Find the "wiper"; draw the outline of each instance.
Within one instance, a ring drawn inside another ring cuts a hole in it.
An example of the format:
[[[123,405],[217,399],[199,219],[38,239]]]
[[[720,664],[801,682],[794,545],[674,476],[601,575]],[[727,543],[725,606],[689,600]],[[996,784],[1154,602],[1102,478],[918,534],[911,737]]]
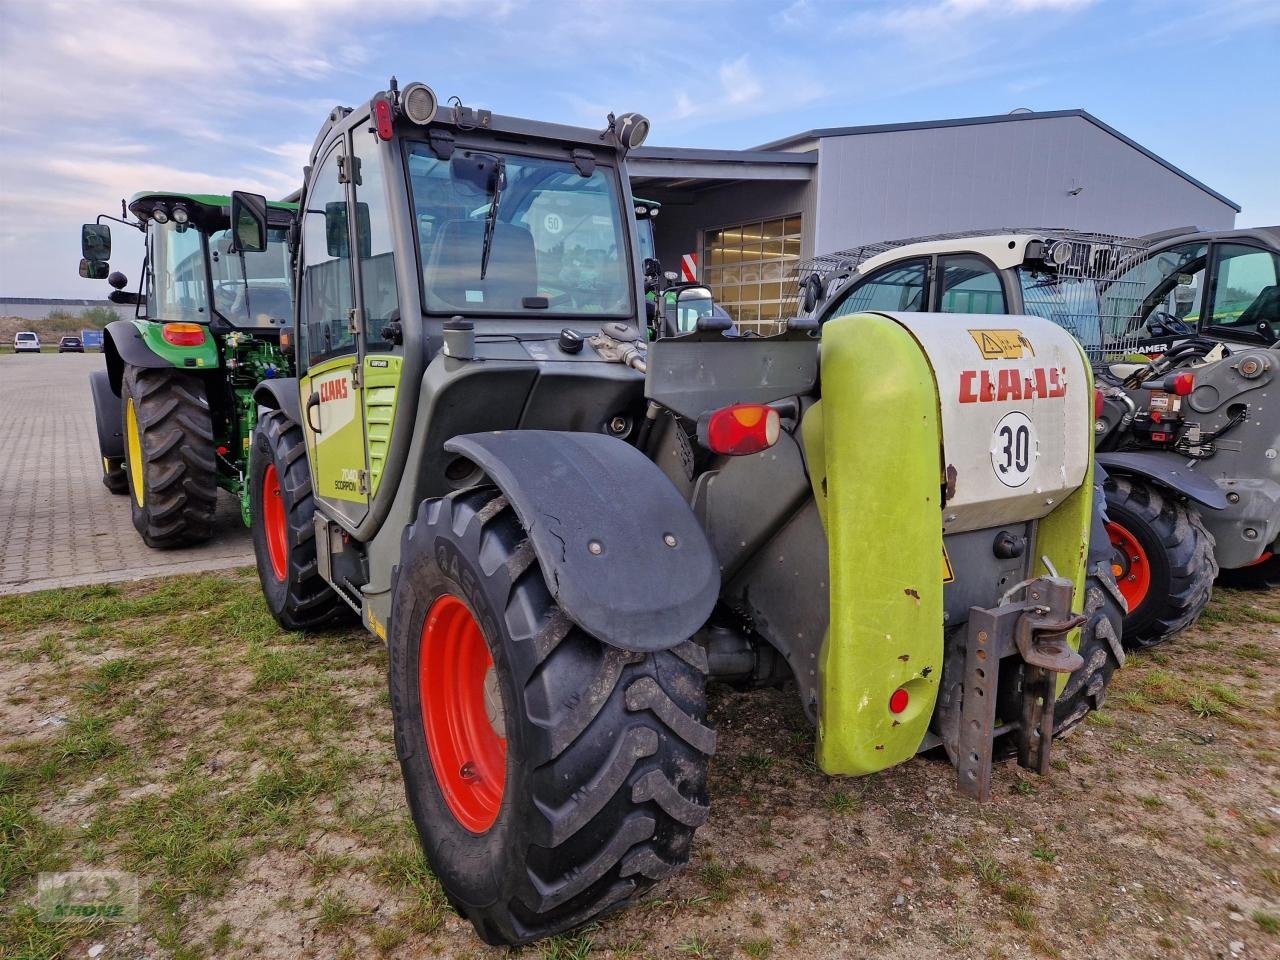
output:
[[[493,193],[488,212],[486,216],[481,261],[480,279],[484,280],[486,276],[501,195],[505,184],[505,157],[498,156]]]

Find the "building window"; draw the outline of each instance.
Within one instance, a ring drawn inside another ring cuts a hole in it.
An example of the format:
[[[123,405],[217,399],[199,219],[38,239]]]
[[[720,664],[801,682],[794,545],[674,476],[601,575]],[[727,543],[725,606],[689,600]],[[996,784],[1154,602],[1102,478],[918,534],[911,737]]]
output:
[[[701,262],[703,283],[711,289],[716,301],[728,311],[740,327],[762,333],[775,332],[778,323],[790,313],[783,291],[801,256],[801,216],[795,216],[759,221],[704,232]]]

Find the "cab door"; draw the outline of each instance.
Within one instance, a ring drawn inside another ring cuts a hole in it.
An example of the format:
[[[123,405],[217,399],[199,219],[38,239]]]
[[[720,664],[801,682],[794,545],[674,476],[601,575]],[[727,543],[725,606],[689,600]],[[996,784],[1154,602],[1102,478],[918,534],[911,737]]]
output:
[[[356,527],[368,512],[369,480],[365,438],[366,432],[360,370],[362,348],[354,294],[352,205],[346,138],[336,142],[317,168],[301,211],[300,330],[299,358],[306,366],[299,379],[303,426],[310,458],[314,494],[343,526]]]

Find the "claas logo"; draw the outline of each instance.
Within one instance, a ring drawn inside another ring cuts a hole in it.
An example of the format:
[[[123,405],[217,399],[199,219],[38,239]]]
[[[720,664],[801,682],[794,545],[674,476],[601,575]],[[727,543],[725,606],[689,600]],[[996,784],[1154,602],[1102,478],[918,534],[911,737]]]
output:
[[[321,403],[339,399],[345,399],[349,396],[348,387],[348,381],[346,377],[342,377],[323,382],[319,386],[319,395]]]
[[[984,403],[1014,400],[1054,399],[1066,397],[1067,388],[1065,369],[1056,367],[1049,368],[1038,367],[1030,369],[1008,368],[994,370],[964,370],[960,372],[959,403]]]
[[[1008,359],[1013,360],[1022,359],[1025,355],[1035,356],[1035,352],[1029,339],[1016,329],[969,329],[969,333],[979,348],[984,359],[991,360]]]

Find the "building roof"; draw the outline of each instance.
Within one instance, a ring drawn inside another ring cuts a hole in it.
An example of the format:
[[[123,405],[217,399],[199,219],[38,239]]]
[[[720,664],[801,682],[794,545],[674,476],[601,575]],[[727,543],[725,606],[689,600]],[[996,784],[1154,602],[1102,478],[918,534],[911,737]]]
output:
[[[1036,111],[954,119],[840,127],[818,128],[767,143],[744,153],[772,152],[789,148],[808,141],[824,138],[978,125],[996,123],[1031,121],[1041,119],[1078,118],[1087,121],[1232,208],[1238,213],[1242,208],[1236,203],[1081,108],[1056,111]]]

